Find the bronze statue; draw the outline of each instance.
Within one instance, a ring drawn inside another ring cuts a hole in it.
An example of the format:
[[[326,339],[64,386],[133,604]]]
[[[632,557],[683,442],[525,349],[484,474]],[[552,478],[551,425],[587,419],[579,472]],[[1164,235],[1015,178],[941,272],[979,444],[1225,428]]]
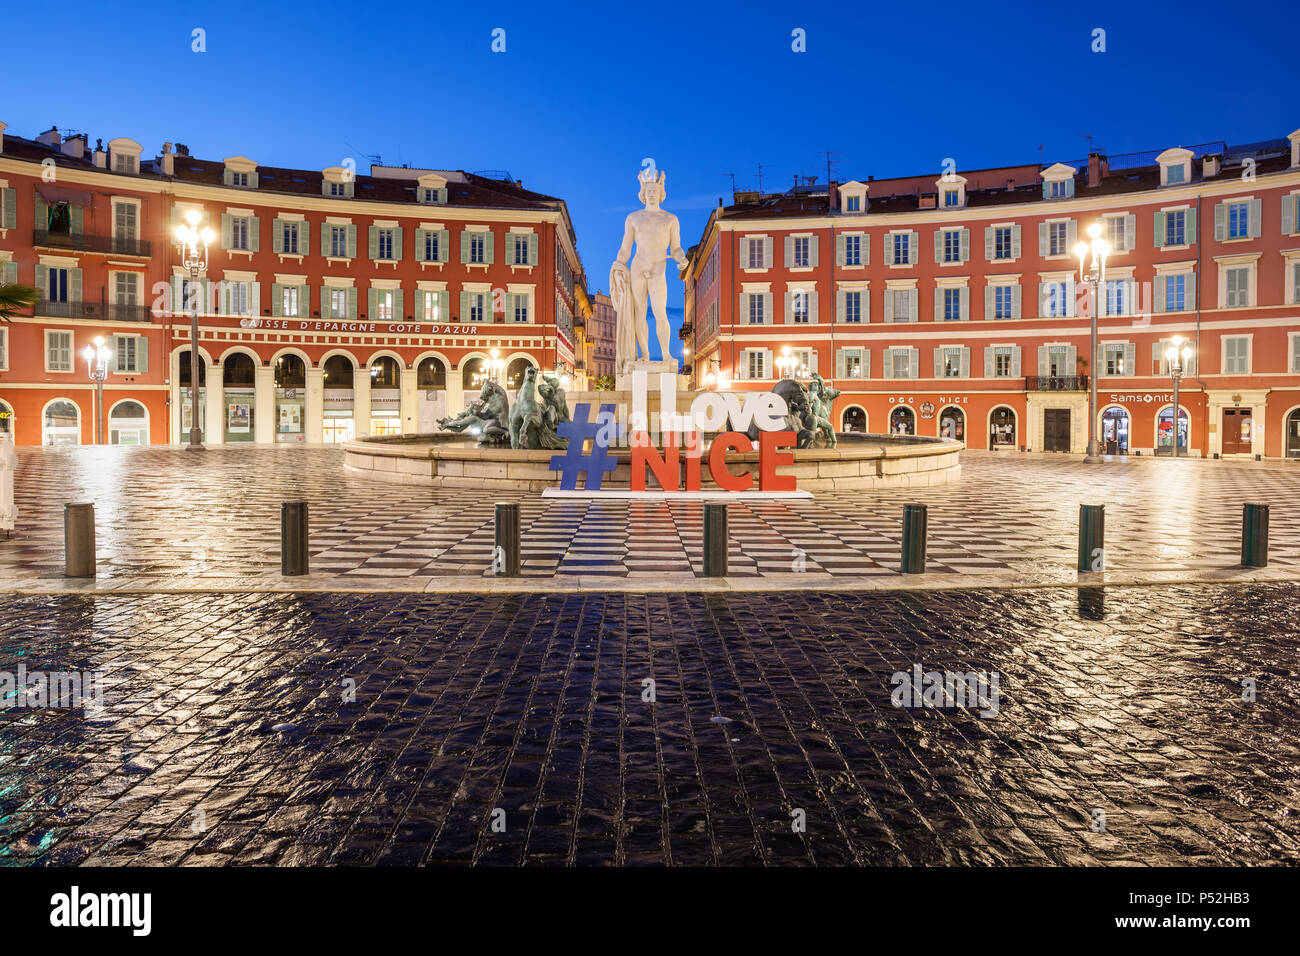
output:
[[[796,448],[809,448],[816,436],[816,421],[812,414],[809,395],[804,386],[793,379],[787,378],[780,381],[771,390],[784,399],[787,405],[786,430],[793,431],[796,435]],[[759,441],[759,430],[756,423],[751,423],[747,432],[748,437],[753,441]],[[728,417],[727,430],[733,430]]]
[[[509,415],[509,426],[510,446],[515,449],[540,449],[543,418],[543,410],[537,399],[535,388],[537,368],[530,366],[524,373],[522,382]]]
[[[813,380],[808,389],[810,410],[813,423],[812,427],[815,435],[824,439],[826,448],[836,447],[837,440],[833,426],[830,421],[833,400],[843,392],[829,386],[819,374],[814,372],[812,376]]]
[[[543,404],[543,417],[540,448],[549,449],[563,449],[567,447],[567,440],[559,438],[557,433],[559,424],[571,420],[564,389],[558,377],[554,375],[544,375],[536,385]]]
[[[454,417],[440,419],[438,423],[441,428],[455,432],[468,432],[479,437],[479,445],[491,445],[506,444],[510,439],[509,424],[509,403],[505,391],[496,382],[484,381],[478,399],[470,404],[465,411]]]

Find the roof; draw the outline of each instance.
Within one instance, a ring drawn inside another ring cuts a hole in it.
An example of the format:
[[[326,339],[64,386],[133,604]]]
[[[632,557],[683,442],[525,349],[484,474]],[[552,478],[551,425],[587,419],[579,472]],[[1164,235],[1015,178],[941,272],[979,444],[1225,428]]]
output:
[[[162,175],[160,159],[141,159],[139,173],[123,173],[94,166],[92,150],[80,159],[67,155],[59,148],[19,137],[5,132],[3,155],[39,163],[51,158],[58,168],[81,169],[124,178],[182,182],[220,186],[224,184],[224,160],[207,160],[187,155],[174,154],[174,176]],[[447,183],[447,206],[517,209],[554,209],[561,199],[526,189],[516,183],[453,170],[460,175]],[[252,193],[322,195],[324,177],[321,170],[308,170],[258,165],[258,188],[245,190]],[[356,175],[353,200],[416,204],[416,181],[411,179]]]

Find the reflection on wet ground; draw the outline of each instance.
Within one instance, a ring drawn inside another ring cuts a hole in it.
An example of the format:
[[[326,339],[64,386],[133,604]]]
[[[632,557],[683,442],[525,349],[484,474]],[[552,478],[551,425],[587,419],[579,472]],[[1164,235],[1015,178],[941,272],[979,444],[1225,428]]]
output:
[[[9,598],[0,631],[0,673],[103,672],[103,712],[9,705],[0,715],[0,853],[8,863],[310,864],[1087,863],[1258,863],[1299,861],[1296,638],[1296,585],[905,593],[458,595],[75,595]],[[895,674],[920,669],[997,675],[996,698],[961,707],[894,707]]]

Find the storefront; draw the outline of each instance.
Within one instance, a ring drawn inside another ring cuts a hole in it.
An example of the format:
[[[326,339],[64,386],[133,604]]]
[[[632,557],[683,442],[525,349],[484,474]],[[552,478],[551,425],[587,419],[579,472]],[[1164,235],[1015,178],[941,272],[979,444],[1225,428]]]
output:
[[[1006,406],[999,406],[994,408],[990,414],[989,437],[990,449],[1013,449],[1017,447],[1017,422],[1014,410]]]
[[[1174,442],[1174,424],[1173,405],[1168,405],[1161,408],[1157,417],[1157,442],[1155,451],[1156,455],[1172,455]],[[1180,407],[1178,418],[1178,451],[1181,456],[1186,454],[1188,445],[1189,423],[1187,412],[1185,408]]]
[[[43,429],[42,444],[47,445],[76,445],[81,443],[80,426],[80,411],[76,404],[66,399],[57,399],[46,405],[43,415]]]
[[[955,406],[947,406],[939,414],[939,436],[965,442],[966,418],[964,410]]]
[[[916,416],[914,411],[906,405],[898,405],[891,410],[889,421],[889,433],[894,434],[912,435],[916,434]]]
[[[146,445],[150,443],[149,434],[149,419],[147,411],[141,403],[131,400],[124,400],[114,405],[109,414],[109,443],[116,445]]]
[[[1287,416],[1284,427],[1285,437],[1284,455],[1288,458],[1300,458],[1300,408],[1295,408]]]
[[[841,421],[841,432],[848,433],[867,433],[867,416],[865,410],[857,406],[853,406],[844,410]]]
[[[305,364],[299,356],[290,353],[278,357],[275,364],[275,440],[280,443],[301,443],[305,441]]]
[[[370,368],[370,436],[400,435],[402,431],[400,412],[400,364],[390,356],[380,356],[373,361]]]
[[[191,352],[187,349],[179,354],[178,376],[180,411],[180,426],[179,441],[184,444],[189,443],[191,430],[194,426],[194,413],[195,403],[192,398]],[[206,398],[206,361],[201,361],[199,366],[198,425],[201,441],[206,440],[206,415],[207,411]]]
[[[227,356],[223,364],[224,441],[228,442],[250,442],[255,440],[255,367],[251,357],[242,352]]]
[[[1123,455],[1129,453],[1129,441],[1131,422],[1131,415],[1121,406],[1110,406],[1103,412],[1101,420],[1101,450],[1104,455]]]

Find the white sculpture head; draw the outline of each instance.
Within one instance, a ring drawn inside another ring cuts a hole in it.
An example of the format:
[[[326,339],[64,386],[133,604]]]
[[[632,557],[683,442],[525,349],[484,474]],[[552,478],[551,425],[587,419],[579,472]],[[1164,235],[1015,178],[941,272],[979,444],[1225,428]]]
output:
[[[666,196],[666,172],[659,170],[657,176],[653,167],[641,171],[638,175],[640,187],[637,199],[645,205],[651,207],[657,206],[663,202]]]

